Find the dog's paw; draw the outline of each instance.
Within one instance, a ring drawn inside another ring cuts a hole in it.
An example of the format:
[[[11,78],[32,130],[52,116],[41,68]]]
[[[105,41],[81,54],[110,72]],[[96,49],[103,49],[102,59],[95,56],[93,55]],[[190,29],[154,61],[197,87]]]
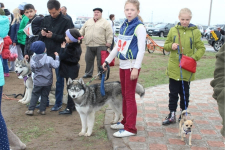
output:
[[[186,138],[186,135],[184,133],[183,137]]]
[[[81,132],[80,131],[79,136],[84,136],[86,134],[83,132]]]
[[[190,146],[193,144],[189,143]]]
[[[29,102],[24,101],[20,102],[23,104],[27,104]]]
[[[181,139],[181,141],[184,141],[184,139]]]
[[[85,133],[84,137],[85,136],[88,137],[92,135],[89,133]]]
[[[17,102],[22,102],[24,100],[22,99]]]

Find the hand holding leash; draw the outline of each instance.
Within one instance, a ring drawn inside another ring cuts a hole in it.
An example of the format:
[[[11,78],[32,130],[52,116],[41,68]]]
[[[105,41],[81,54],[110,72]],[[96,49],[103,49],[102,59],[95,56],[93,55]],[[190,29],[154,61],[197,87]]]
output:
[[[26,55],[24,57],[28,62],[29,57],[30,56]]]
[[[105,61],[102,66],[102,67],[105,73],[106,70],[107,72],[107,66],[109,65],[107,61]]]
[[[172,49],[175,50],[177,50],[177,46],[179,46],[179,44],[175,43],[172,44]]]

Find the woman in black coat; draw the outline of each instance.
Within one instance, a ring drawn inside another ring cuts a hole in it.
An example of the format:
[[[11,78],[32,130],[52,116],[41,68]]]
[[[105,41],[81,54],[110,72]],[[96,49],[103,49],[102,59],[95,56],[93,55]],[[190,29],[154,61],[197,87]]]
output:
[[[82,40],[81,40],[82,38],[78,30],[76,29],[70,29],[66,31],[66,35],[65,40],[66,38],[66,44],[65,42],[61,44],[61,49],[59,54],[60,62],[59,70],[60,76],[66,78],[66,82],[68,82],[69,77],[70,78],[73,80],[77,78],[79,73],[80,66],[78,62],[79,62],[80,58],[82,52],[80,44],[81,44]],[[60,111],[59,114],[72,114],[72,111],[75,107],[75,105],[72,99],[68,93],[68,100],[66,109],[64,111]]]

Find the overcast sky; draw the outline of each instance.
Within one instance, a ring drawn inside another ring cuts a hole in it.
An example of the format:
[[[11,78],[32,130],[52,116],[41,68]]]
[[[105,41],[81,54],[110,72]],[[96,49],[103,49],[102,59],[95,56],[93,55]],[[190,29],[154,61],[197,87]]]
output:
[[[191,9],[193,16],[191,21],[193,24],[197,24],[208,25],[210,4],[210,0],[140,0],[140,14],[144,21],[145,22],[149,22],[153,20],[153,22],[157,22],[174,23],[178,20],[178,14],[181,8],[187,7],[187,8]],[[62,6],[66,6],[68,10],[68,14],[75,20],[77,16],[82,16],[93,17],[93,8],[97,7],[101,7],[103,10],[103,17],[108,19],[109,14],[115,14],[116,20],[120,18],[125,18],[124,11],[124,5],[126,0],[59,0]],[[21,2],[25,2],[33,4],[39,14],[44,14],[48,13],[47,8],[47,0],[0,0],[0,1],[4,3],[6,8],[7,8],[11,11],[18,6]],[[211,25],[220,24],[225,24],[225,0],[213,0],[212,9],[211,21]]]

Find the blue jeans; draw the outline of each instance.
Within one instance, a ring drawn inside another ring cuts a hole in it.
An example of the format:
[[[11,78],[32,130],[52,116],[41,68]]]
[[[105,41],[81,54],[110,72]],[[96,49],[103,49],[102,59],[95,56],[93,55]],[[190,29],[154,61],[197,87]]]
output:
[[[59,68],[57,68],[56,70],[55,68],[56,77],[57,79],[56,84],[55,99],[56,97],[55,106],[60,107],[62,104],[63,93],[64,87],[64,78],[61,77],[59,73]]]
[[[7,132],[7,128],[3,117],[1,111],[1,106],[2,92],[2,88],[4,87],[0,86],[0,134],[1,132],[0,139],[0,150],[10,150],[9,145],[8,137]]]
[[[4,73],[9,73],[9,69],[7,61],[7,59],[3,59],[3,69]]]

